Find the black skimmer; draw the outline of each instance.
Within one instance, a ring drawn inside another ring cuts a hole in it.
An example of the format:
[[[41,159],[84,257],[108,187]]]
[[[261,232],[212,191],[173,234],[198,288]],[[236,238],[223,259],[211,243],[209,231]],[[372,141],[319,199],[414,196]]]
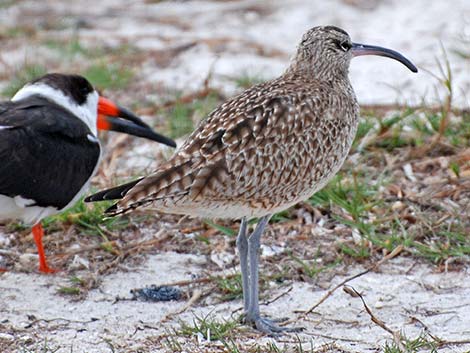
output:
[[[97,170],[102,150],[97,135],[97,130],[112,130],[150,139],[176,148],[174,141],[155,132],[139,118],[129,111],[100,96],[88,81],[82,76],[51,73],[27,84],[16,93],[11,101],[0,103],[0,220],[19,219],[28,224],[33,225],[32,231],[39,255],[39,271],[46,273],[55,272],[47,264],[42,242],[43,232],[41,221],[45,217],[61,212],[76,203],[88,188],[90,180]]]

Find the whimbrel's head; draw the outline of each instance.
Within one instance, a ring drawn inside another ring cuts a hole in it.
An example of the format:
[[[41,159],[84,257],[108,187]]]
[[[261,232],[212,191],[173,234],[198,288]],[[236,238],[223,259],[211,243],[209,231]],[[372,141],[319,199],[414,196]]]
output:
[[[402,63],[413,72],[417,72],[417,68],[407,59],[399,53],[393,50],[381,47],[362,44],[352,42],[347,32],[335,26],[318,26],[312,28],[304,34],[300,43],[296,54],[287,72],[295,72],[311,76],[316,79],[332,79],[341,75],[347,75],[351,59],[356,56],[367,55],[376,55],[388,57],[396,60]]]

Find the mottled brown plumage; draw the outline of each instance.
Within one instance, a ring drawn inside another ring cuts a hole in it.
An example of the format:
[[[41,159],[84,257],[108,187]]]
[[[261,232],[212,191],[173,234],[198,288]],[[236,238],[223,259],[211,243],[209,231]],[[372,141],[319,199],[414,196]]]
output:
[[[310,67],[315,67],[314,52],[304,47],[305,43],[311,44],[308,32],[304,38],[295,59],[285,74],[274,80],[253,87],[223,104],[209,115],[196,129],[172,158],[152,175],[145,178],[129,191],[113,213],[122,213],[141,205],[151,203],[153,207],[165,212],[209,218],[226,218],[259,217],[283,210],[309,197],[320,188],[337,172],[347,155],[357,127],[358,117],[358,106],[345,69],[340,74],[327,68],[317,76]],[[346,34],[330,29],[330,34],[340,41],[350,40]]]
[[[335,26],[313,27],[304,35],[290,66],[279,78],[252,87],[218,107],[202,122],[170,160],[160,166],[155,173],[138,181],[101,192],[90,197],[89,201],[123,198],[107,213],[116,215],[150,203],[159,211],[208,218],[221,218],[242,219],[237,245],[240,252],[246,319],[260,330],[271,334],[284,330],[269,320],[260,317],[258,303],[258,257],[259,239],[271,214],[281,211],[309,197],[325,185],[337,172],[347,156],[357,129],[359,108],[348,77],[349,62],[354,55],[377,54],[397,59],[414,71],[414,66],[399,54],[387,49],[352,43],[347,33]],[[261,217],[257,227],[250,237],[246,237],[246,219]]]

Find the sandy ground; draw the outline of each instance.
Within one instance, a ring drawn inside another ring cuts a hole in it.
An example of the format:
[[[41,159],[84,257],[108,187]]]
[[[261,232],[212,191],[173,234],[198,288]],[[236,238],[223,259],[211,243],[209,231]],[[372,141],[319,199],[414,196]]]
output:
[[[51,350],[59,348],[58,352],[163,352],[169,349],[152,345],[151,338],[169,328],[176,318],[191,322],[195,314],[200,317],[210,313],[220,318],[230,319],[232,311],[240,308],[240,301],[193,308],[181,315],[171,315],[181,309],[183,302],[153,303],[133,301],[116,301],[116,296],[129,298],[129,289],[148,284],[162,284],[170,281],[189,280],[207,265],[205,257],[170,253],[150,256],[145,264],[128,272],[121,272],[107,276],[98,290],[91,291],[85,301],[73,302],[57,295],[56,287],[66,281],[59,276],[45,276],[17,273],[8,273],[2,276],[0,284],[1,293],[2,321],[15,328],[15,333],[0,335],[1,341],[18,340],[26,343],[39,342],[46,337]],[[447,341],[470,341],[470,285],[468,281],[469,271],[454,272],[443,274],[434,273],[429,265],[417,264],[409,259],[396,259],[384,265],[380,272],[370,273],[348,283],[362,294],[375,315],[393,330],[401,331],[409,337],[415,337],[425,330]],[[390,334],[371,322],[359,299],[355,299],[339,289],[307,318],[295,323],[307,329],[297,337],[304,343],[304,349],[317,348],[334,343],[336,347],[330,351],[363,352],[376,352],[390,338]],[[292,283],[292,290],[274,303],[262,308],[263,312],[274,317],[281,315],[295,318],[295,310],[305,310],[318,301],[325,293],[325,289],[303,283]],[[333,278],[331,286],[350,276],[360,272],[362,268],[354,267]],[[438,352],[469,352],[469,344],[448,345]],[[262,344],[274,339],[256,336],[251,339],[243,339],[244,345]],[[193,345],[191,349],[202,352],[210,349],[212,343],[201,340],[199,347]],[[282,347],[282,342],[295,343],[296,338],[284,336],[276,342]],[[270,294],[274,299],[286,289],[280,289]]]
[[[470,61],[456,54],[455,49],[470,48],[470,4],[467,0],[445,1],[354,0],[344,1],[177,1],[157,2],[131,1],[125,6],[117,0],[70,2],[49,1],[25,1],[0,9],[0,23],[7,27],[25,23],[40,27],[44,18],[59,18],[67,24],[80,25],[81,40],[115,46],[129,42],[141,49],[160,55],[158,60],[151,57],[135,68],[140,84],[189,91],[199,89],[212,66],[214,85],[229,94],[235,89],[233,82],[227,79],[244,73],[268,78],[273,77],[284,69],[302,33],[311,26],[319,24],[334,24],[345,28],[355,41],[386,46],[406,53],[422,71],[413,77],[401,65],[378,58],[361,58],[354,61],[351,70],[351,78],[360,103],[437,102],[443,94],[442,87],[430,73],[440,74],[435,58],[443,59],[440,42],[446,47],[453,70],[455,105],[469,107]],[[177,324],[179,319],[191,321],[193,317],[212,313],[216,316],[228,318],[232,311],[240,308],[240,301],[192,307],[180,315],[171,315],[185,306],[185,302],[151,303],[132,301],[115,301],[116,296],[127,297],[132,288],[192,279],[205,270],[210,260],[207,256],[169,252],[149,255],[142,264],[105,276],[98,288],[90,291],[85,299],[76,302],[57,294],[57,288],[69,284],[67,277],[61,274],[50,276],[12,271],[0,275],[0,348],[9,353],[9,347],[26,347],[19,351],[39,351],[45,341],[53,352],[147,352],[170,351],[167,346],[155,343],[155,339]],[[470,338],[470,288],[468,264],[456,272],[439,272],[430,264],[407,258],[396,258],[382,265],[379,270],[367,274],[350,283],[364,298],[375,314],[392,329],[414,338],[421,332],[429,332],[443,340],[461,342],[440,348],[438,352],[470,352]],[[371,321],[359,298],[354,298],[339,289],[311,315],[297,323],[307,330],[298,336],[307,348],[331,344],[331,352],[377,352],[392,336]],[[292,282],[292,290],[273,303],[261,309],[268,314],[295,317],[294,310],[307,308],[316,303],[334,284],[364,269],[356,265],[342,268],[324,283]],[[10,67],[23,60],[45,62],[58,59],[31,47],[6,45],[0,54],[2,65]],[[73,28],[47,29],[39,35],[63,38],[71,35]],[[272,339],[250,333],[244,339],[247,348],[254,343],[265,344]],[[186,351],[208,351],[219,344],[202,341]],[[295,344],[297,337],[286,336],[277,340],[278,345]],[[284,292],[287,288],[273,286],[270,299]],[[161,59],[162,52],[170,52],[166,61]]]

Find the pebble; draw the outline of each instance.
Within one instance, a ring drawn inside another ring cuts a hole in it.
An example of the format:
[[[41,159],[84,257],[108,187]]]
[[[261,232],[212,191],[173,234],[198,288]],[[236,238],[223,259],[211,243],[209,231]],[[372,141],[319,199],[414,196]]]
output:
[[[235,255],[233,253],[225,252],[226,251],[221,252],[217,252],[213,251],[210,256],[210,260],[214,263],[220,268],[223,269],[232,264],[235,259]]]
[[[0,340],[9,341],[14,341],[15,337],[13,335],[5,333],[0,333]]]
[[[180,289],[176,287],[152,285],[144,288],[134,289],[130,291],[132,295],[134,300],[147,301],[153,302],[164,301],[178,300],[182,298],[182,293]]]
[[[38,256],[35,254],[30,254],[24,253],[19,256],[19,261],[17,262],[17,266],[18,264],[23,268],[30,268],[36,264],[38,260]]]

